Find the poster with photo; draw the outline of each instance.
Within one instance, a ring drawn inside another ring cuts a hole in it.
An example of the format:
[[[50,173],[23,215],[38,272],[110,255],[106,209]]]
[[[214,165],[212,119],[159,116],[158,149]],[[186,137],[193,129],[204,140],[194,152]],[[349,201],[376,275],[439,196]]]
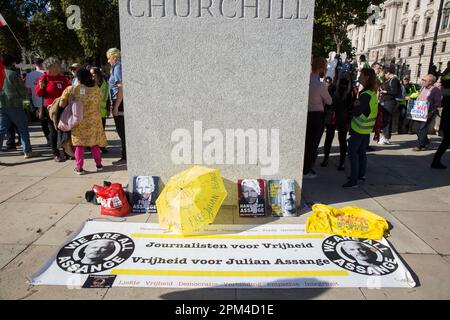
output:
[[[295,187],[295,179],[282,179],[280,180],[269,180],[268,184],[269,192],[269,202],[271,210],[272,216],[277,217],[288,217],[297,216],[296,200]]]
[[[239,179],[238,184],[239,213],[241,217],[264,217],[266,214],[266,181],[261,179]]]
[[[133,176],[131,183],[131,197],[132,213],[157,213],[156,204],[156,200],[158,193],[158,188],[159,178],[154,176]]]

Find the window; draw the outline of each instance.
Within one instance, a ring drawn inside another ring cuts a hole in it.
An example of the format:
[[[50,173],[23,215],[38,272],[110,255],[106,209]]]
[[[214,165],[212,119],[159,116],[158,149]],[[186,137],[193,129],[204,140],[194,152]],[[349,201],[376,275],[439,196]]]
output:
[[[402,41],[405,37],[406,29],[406,24],[402,26],[401,37]]]
[[[441,52],[444,53],[446,50],[446,46],[447,42],[445,41],[443,41],[442,44]]]
[[[414,21],[413,26],[412,37],[415,37],[416,36],[418,21]]]
[[[409,3],[408,1],[405,5],[405,9],[404,13],[408,13],[409,7]]]
[[[382,43],[383,39],[383,37],[384,29],[380,29],[380,32],[379,43]]]
[[[423,43],[420,48],[420,54],[418,55],[423,55],[424,54],[425,46]]]
[[[421,70],[422,64],[418,64],[417,77],[419,78],[421,75]]]
[[[450,17],[450,9],[446,9],[443,11],[442,24],[441,29],[443,29],[443,30],[447,28],[449,23]]]
[[[429,33],[430,29],[431,19],[431,17],[427,17],[426,19],[425,30],[425,34]]]
[[[365,42],[365,37],[363,37],[362,42],[363,42],[362,45],[362,49],[364,52],[365,48],[365,44],[366,40]]]
[[[419,9],[420,7],[420,2],[422,1],[418,0],[416,2],[416,9]]]
[[[402,58],[401,57],[402,50],[400,49],[398,49],[398,58]]]
[[[412,49],[414,48],[410,47],[409,48],[408,53],[408,57],[411,57],[412,55]]]

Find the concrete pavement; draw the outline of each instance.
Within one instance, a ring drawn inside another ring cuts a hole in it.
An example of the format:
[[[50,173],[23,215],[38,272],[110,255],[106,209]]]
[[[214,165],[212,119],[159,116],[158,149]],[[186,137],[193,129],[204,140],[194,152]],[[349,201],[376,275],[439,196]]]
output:
[[[84,193],[94,184],[100,184],[105,180],[128,184],[128,175],[125,167],[112,167],[111,162],[119,158],[119,143],[112,120],[108,118],[107,135],[111,145],[104,159],[105,171],[96,174],[94,161],[88,157],[85,167],[88,174],[78,177],[73,171],[73,161],[55,164],[37,123],[31,125],[32,145],[42,156],[25,160],[20,152],[0,152],[0,161],[5,164],[0,166],[0,284],[0,299],[184,299],[228,299],[232,300],[261,299],[450,299],[450,192],[450,170],[433,170],[429,168],[434,151],[412,152],[415,136],[407,135],[394,135],[390,146],[374,146],[377,150],[369,155],[369,166],[366,182],[357,189],[344,190],[341,186],[345,181],[345,173],[336,170],[338,155],[337,141],[335,141],[329,166],[325,168],[316,165],[318,179],[303,181],[303,198],[309,202],[319,202],[339,207],[354,205],[370,210],[384,217],[393,225],[392,236],[388,240],[416,275],[420,284],[414,289],[280,289],[276,290],[236,289],[168,289],[126,288],[73,290],[60,286],[30,286],[26,284],[26,277],[34,273],[86,219],[100,216],[99,207],[84,202]],[[215,224],[232,224],[305,223],[311,212],[305,208],[299,218],[284,218],[242,219],[233,207],[227,205],[217,217]],[[135,215],[126,218],[131,222],[158,222],[155,215]],[[442,161],[450,167],[450,152],[446,153]],[[441,139],[430,135],[434,149]]]

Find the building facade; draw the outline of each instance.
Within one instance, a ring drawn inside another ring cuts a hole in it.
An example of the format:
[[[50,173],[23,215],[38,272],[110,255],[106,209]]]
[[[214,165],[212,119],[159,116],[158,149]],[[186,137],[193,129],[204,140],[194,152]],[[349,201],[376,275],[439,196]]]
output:
[[[420,77],[428,72],[432,49],[434,34],[439,10],[440,0],[387,0],[380,7],[380,12],[373,19],[368,21],[365,26],[360,27],[350,26],[348,30],[348,36],[352,43],[357,57],[363,54],[367,57],[369,63],[378,62],[385,64],[395,63],[398,67],[399,72],[403,75],[408,74],[413,82],[420,82]],[[434,59],[434,63],[439,71],[443,71],[450,60],[450,0],[444,0],[442,16],[439,28],[436,51]]]

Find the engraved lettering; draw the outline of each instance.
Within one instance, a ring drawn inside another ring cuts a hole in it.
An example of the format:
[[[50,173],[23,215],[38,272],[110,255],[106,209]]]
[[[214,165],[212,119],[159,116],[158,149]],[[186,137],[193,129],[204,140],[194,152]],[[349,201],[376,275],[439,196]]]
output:
[[[203,6],[203,1],[201,0],[199,0],[199,4],[198,17],[200,17],[202,16],[202,12],[203,10],[207,10],[211,17],[214,17],[213,13],[210,10],[211,6],[213,5],[212,0],[207,0],[209,3],[207,7]]]
[[[135,17],[143,17],[144,15],[144,10],[141,15],[137,15],[133,14],[132,10],[131,3],[132,0],[128,0],[127,3],[127,7],[129,15]]]
[[[162,2],[162,4],[152,4],[152,1],[154,0],[149,0],[149,17],[153,17],[152,9],[153,7],[157,8],[158,7],[162,8],[161,16],[159,17],[165,17],[166,11],[166,4],[165,0],[161,0]]]
[[[225,17],[230,18],[235,18],[237,14],[236,10],[235,8],[234,15],[230,16],[225,14],[224,11],[224,4],[225,0],[220,0],[220,14]],[[231,0],[228,2],[235,2],[235,7],[236,5],[236,0]]]
[[[178,13],[177,6],[177,0],[174,0],[174,15],[179,17],[183,17],[184,18],[189,16],[191,12],[191,0],[187,0],[187,11],[186,15],[182,15]]]
[[[245,14],[245,9],[248,8],[254,8],[255,10],[255,16],[254,14],[253,18],[257,18],[258,16],[259,4],[259,0],[254,0],[254,5],[247,5],[245,2],[249,0],[242,0],[242,6],[241,17],[239,18],[244,18]]]

